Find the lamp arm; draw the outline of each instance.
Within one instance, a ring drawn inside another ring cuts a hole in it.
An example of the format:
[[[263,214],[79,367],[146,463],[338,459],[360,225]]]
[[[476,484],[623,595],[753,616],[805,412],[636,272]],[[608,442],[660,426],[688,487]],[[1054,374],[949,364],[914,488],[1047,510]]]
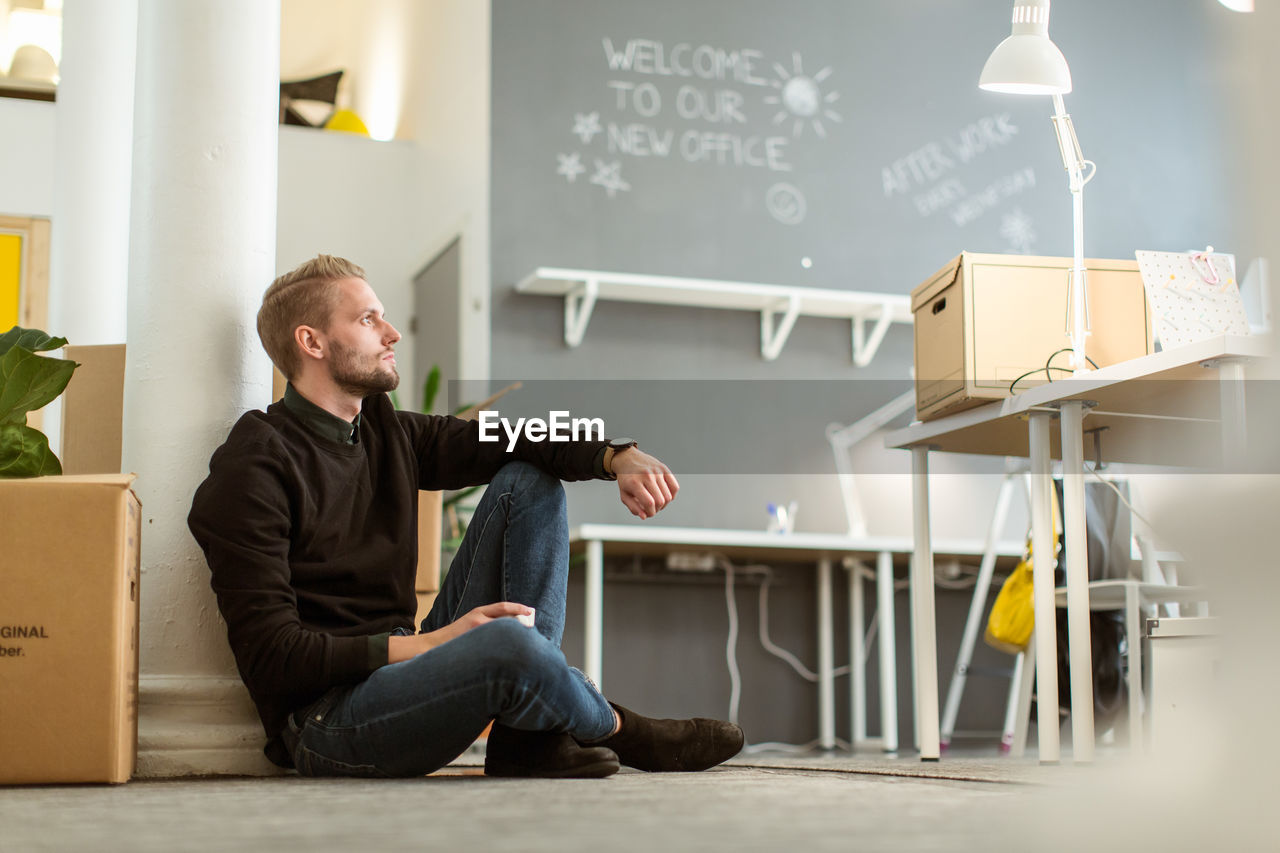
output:
[[[1067,332],[1072,345],[1072,368],[1077,373],[1086,372],[1085,338],[1091,332],[1084,260],[1083,187],[1096,174],[1096,165],[1084,159],[1070,116],[1066,112],[1062,96],[1056,93],[1053,97],[1055,113],[1052,118],[1063,162],[1069,178],[1069,187],[1073,201],[1073,261],[1069,291],[1067,323]],[[1086,163],[1092,167],[1087,177],[1083,174]]]

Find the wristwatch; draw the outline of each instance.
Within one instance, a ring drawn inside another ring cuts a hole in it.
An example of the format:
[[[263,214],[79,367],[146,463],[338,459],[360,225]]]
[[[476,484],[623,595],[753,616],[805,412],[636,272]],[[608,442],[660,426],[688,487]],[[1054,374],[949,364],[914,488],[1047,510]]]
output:
[[[612,479],[616,479],[616,474],[613,472],[611,463],[613,459],[617,454],[633,447],[638,447],[638,442],[629,438],[616,438],[608,441],[602,463],[606,475]]]

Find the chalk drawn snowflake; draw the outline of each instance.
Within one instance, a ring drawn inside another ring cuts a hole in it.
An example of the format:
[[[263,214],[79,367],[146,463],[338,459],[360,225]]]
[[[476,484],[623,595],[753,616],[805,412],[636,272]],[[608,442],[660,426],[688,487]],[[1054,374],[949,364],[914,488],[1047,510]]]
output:
[[[572,133],[578,136],[583,144],[589,144],[596,135],[603,132],[598,111],[587,114],[576,113]]]
[[[999,230],[1000,236],[1004,238],[1016,252],[1023,254],[1030,254],[1033,246],[1037,239],[1037,235],[1034,229],[1034,224],[1028,215],[1023,212],[1021,208],[1017,208],[1003,217]]]
[[[614,198],[616,191],[629,191],[632,187],[621,177],[620,170],[621,164],[618,160],[607,163],[597,159],[594,162],[596,171],[590,179],[590,183],[603,187],[610,198]]]
[[[571,154],[557,154],[558,163],[557,174],[563,176],[571,183],[575,182],[577,176],[585,172],[587,168],[580,162],[580,154],[576,151]]]

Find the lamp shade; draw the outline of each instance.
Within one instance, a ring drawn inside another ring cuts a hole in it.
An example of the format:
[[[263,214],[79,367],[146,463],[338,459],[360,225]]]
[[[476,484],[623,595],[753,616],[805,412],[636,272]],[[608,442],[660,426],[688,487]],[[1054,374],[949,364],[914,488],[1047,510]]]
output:
[[[998,45],[987,60],[980,77],[979,86],[985,90],[1008,93],[1052,95],[1069,93],[1072,88],[1070,72],[1064,56],[1048,37],[1049,0],[1016,0],[1013,11],[1012,34]]]

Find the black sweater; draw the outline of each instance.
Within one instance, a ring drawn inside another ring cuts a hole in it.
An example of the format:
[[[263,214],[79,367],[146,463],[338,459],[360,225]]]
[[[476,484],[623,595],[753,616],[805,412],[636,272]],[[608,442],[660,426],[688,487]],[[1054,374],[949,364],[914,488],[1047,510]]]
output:
[[[243,415],[211,459],[209,476],[196,491],[187,523],[206,557],[239,672],[256,705],[269,740],[274,741],[290,712],[314,701],[334,686],[358,683],[387,661],[387,632],[414,627],[418,489],[454,489],[488,482],[510,460],[528,461],[563,480],[589,479],[602,442],[530,442],[522,438],[509,454],[505,442],[480,442],[477,422],[397,411],[383,394],[364,399],[357,444],[345,444],[319,436],[282,403]]]

